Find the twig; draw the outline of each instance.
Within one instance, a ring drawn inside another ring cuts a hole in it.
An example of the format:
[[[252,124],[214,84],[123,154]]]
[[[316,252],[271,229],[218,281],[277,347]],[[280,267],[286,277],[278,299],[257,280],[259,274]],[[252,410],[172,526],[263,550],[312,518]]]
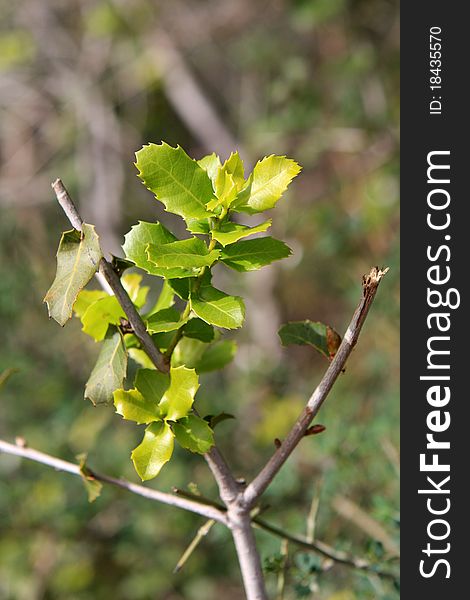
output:
[[[131,326],[142,347],[158,370],[166,373],[169,369],[169,365],[162,354],[156,347],[141,318],[123,286],[120,279],[109,262],[104,258],[102,258],[99,265],[99,272],[113,292],[124,311]],[[83,221],[80,216],[62,181],[58,179],[51,184],[58,201],[63,210],[73,227],[79,231],[82,230]]]
[[[193,499],[184,498],[152,489],[120,479],[97,473],[88,468],[87,473],[98,481],[110,484],[129,491],[135,494],[149,499],[192,512],[222,523],[227,524],[226,516],[222,510]],[[12,444],[0,439],[0,452],[25,458],[40,463],[47,465],[59,471],[67,472],[74,475],[81,477],[80,465],[76,464],[57,458],[26,446]]]
[[[319,480],[318,485],[315,487],[308,516],[307,518],[306,537],[307,541],[313,542],[315,538],[315,534],[316,520],[320,503],[320,499],[322,480]]]
[[[124,489],[147,499],[183,509],[217,521],[227,526],[226,507],[210,499],[179,489],[174,488],[175,495],[165,493],[123,480],[97,473],[88,467],[87,473],[97,480]],[[280,538],[288,540],[304,549],[318,553],[338,563],[354,568],[372,572],[387,578],[396,578],[396,574],[381,569],[376,565],[360,558],[356,558],[332,548],[319,540],[311,543],[300,537],[291,534],[270,524],[258,517],[252,517],[252,522],[255,526]],[[0,452],[34,461],[51,467],[59,471],[67,472],[81,477],[80,466],[25,446],[23,439],[15,445],[0,439]]]
[[[179,560],[174,569],[173,573],[179,572],[203,539],[210,531],[215,523],[215,520],[210,519],[199,528],[196,535],[190,543]]]
[[[284,600],[285,587],[288,570],[288,554],[289,544],[288,540],[285,538],[281,540],[281,545],[280,552],[282,559],[282,564],[278,574],[277,585],[277,596],[276,600]]]
[[[396,579],[397,575],[390,571],[385,570],[373,563],[368,562],[364,559],[355,557],[344,552],[336,550],[325,543],[318,540],[313,542],[309,542],[303,538],[291,534],[266,522],[257,517],[252,520],[254,525],[279,537],[288,540],[297,545],[307,550],[313,551],[326,557],[337,563],[360,570],[371,572],[388,579]]]
[[[318,412],[338,377],[343,370],[347,360],[358,339],[359,335],[377,291],[379,283],[388,270],[375,267],[370,272],[368,276],[363,278],[363,294],[340,346],[334,358],[330,364],[321,381],[309,399],[305,408],[292,428],[289,434],[259,473],[247,487],[244,493],[244,503],[250,509],[266,489],[303,437],[309,425]]]

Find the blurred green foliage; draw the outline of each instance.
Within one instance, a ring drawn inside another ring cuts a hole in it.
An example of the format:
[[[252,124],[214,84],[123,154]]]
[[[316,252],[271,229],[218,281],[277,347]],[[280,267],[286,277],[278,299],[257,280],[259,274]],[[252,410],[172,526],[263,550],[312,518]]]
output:
[[[118,253],[124,234],[137,219],[162,220],[180,236],[183,230],[177,220],[164,215],[139,182],[132,164],[134,151],[147,141],[179,143],[194,157],[215,150],[224,154],[220,136],[209,147],[188,116],[199,108],[176,68],[174,52],[230,133],[252,161],[271,152],[295,157],[305,168],[287,197],[277,208],[273,235],[288,242],[295,254],[266,280],[253,273],[226,281],[227,291],[253,298],[246,311],[255,316],[240,338],[237,360],[220,374],[203,376],[197,403],[204,414],[225,411],[237,416],[217,426],[217,439],[237,474],[249,478],[272,450],[274,437],[282,437],[326,367],[326,360],[307,347],[273,350],[256,306],[260,303],[280,321],[318,319],[343,332],[359,298],[361,276],[374,264],[390,266],[354,354],[319,416],[327,431],[305,440],[267,492],[264,519],[304,536],[313,494],[320,494],[315,536],[334,547],[382,562],[382,551],[372,535],[338,509],[338,498],[347,498],[374,519],[393,543],[398,539],[398,181],[398,3],[394,0],[222,0],[151,2],[144,0],[62,0],[0,2],[0,103],[5,116],[0,125],[0,265],[1,369],[18,368],[0,392],[0,437],[9,440],[22,435],[31,446],[72,461],[84,451],[92,468],[136,481],[128,455],[143,434],[105,408],[92,408],[83,399],[83,387],[97,354],[97,345],[83,335],[75,318],[64,330],[48,320],[42,299],[53,278],[58,234],[69,226],[53,201],[49,183],[59,174],[79,201],[85,219],[96,224],[107,248]],[[0,458],[0,599],[17,600],[47,599],[140,600],[151,598],[208,600],[242,597],[238,568],[228,532],[215,525],[180,573],[172,575],[174,566],[202,522],[197,517],[106,487],[98,500],[90,505],[81,480],[3,454]],[[322,600],[397,599],[399,592],[390,582],[337,565],[323,572],[324,563],[290,544],[285,599],[314,597]],[[194,481],[203,494],[215,497],[215,488],[202,458],[177,450],[170,467],[159,475],[158,489],[185,488]],[[262,531],[257,534],[272,594],[277,586],[276,559],[280,552],[280,540]]]

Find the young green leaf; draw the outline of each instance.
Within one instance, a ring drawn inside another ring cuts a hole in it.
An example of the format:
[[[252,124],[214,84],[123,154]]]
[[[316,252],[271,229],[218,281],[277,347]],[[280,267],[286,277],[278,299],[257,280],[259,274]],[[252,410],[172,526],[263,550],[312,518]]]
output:
[[[209,345],[197,339],[182,338],[176,347],[172,357],[172,366],[176,366],[183,365],[189,368],[195,369],[198,374],[221,369],[234,359],[236,351],[236,342],[228,340],[219,341]]]
[[[98,300],[89,306],[83,315],[81,319],[83,325],[82,330],[97,341],[103,340],[110,324],[119,325],[120,319],[126,317],[125,313],[121,307],[115,296],[108,296]]]
[[[127,364],[127,353],[122,336],[119,331],[111,329],[107,333],[106,338],[102,343],[102,347],[95,366],[86,385],[84,397],[89,400],[95,405],[109,403],[113,401],[113,391],[121,387],[126,374]]]
[[[191,318],[187,323],[184,328],[183,332],[184,336],[190,338],[199,340],[206,343],[211,342],[214,338],[214,330],[213,326],[198,318]]]
[[[103,290],[84,290],[79,293],[75,302],[73,305],[73,311],[75,314],[75,316],[81,318],[89,307],[98,300],[103,298],[108,297],[108,293]]]
[[[133,273],[134,274],[127,274],[122,277],[121,281],[131,300],[138,308],[142,308],[146,301],[149,287],[140,285],[142,281],[142,275]]]
[[[175,421],[187,415],[191,409],[195,395],[199,387],[198,377],[194,369],[189,369],[183,366],[170,368],[170,386],[166,391],[159,405],[161,414],[168,420]]]
[[[294,177],[298,175],[301,168],[295,161],[284,156],[276,156],[272,155],[263,159],[257,163],[246,185],[239,195],[237,200],[231,207],[233,210],[252,214],[265,211],[274,207],[281,197]]]
[[[182,319],[180,313],[175,309],[170,307],[170,308],[163,309],[149,316],[147,320],[147,328],[150,333],[158,333],[174,331],[178,329],[188,321],[189,317]]]
[[[191,294],[191,307],[195,314],[207,323],[227,329],[233,329],[241,327],[243,323],[245,315],[245,308],[243,299],[237,296],[231,296],[224,293],[210,285],[202,285],[196,294]]]
[[[157,403],[148,397],[144,396],[136,389],[128,390],[119,389],[114,391],[113,395],[116,412],[121,415],[124,419],[134,421],[138,424],[148,424],[155,421],[161,420],[161,416]]]
[[[168,280],[164,280],[163,285],[156,303],[152,309],[149,314],[153,314],[163,309],[170,308],[174,303],[174,292],[170,286]]]
[[[131,453],[131,458],[138,474],[143,481],[149,480],[157,476],[164,464],[169,461],[172,455],[174,446],[174,435],[169,425],[164,421],[152,423],[146,428],[143,440]]]
[[[207,421],[195,415],[189,415],[174,423],[172,429],[179,444],[184,448],[196,453],[203,454],[209,451],[214,444],[214,440],[213,433]]]
[[[86,464],[87,454],[81,454],[76,457],[79,461],[79,465],[80,475],[84,484],[88,497],[88,501],[91,503],[95,501],[100,495],[102,490],[102,483],[96,479],[91,471]]]
[[[221,167],[220,157],[214,153],[212,154],[205,156],[201,159],[197,161],[198,165],[207,172],[209,177],[213,183],[215,190],[215,182],[219,168]]]
[[[249,271],[256,270],[275,261],[288,257],[291,253],[290,248],[283,242],[270,237],[264,237],[251,240],[246,240],[237,242],[226,247],[221,251],[220,260],[226,265],[238,271]]]
[[[48,307],[49,316],[55,319],[62,327],[72,315],[72,308],[80,291],[90,281],[97,269],[102,256],[98,238],[93,225],[83,224],[82,232],[75,230],[67,231],[62,234],[57,253],[57,267],[56,276],[52,285],[44,299]]]
[[[140,221],[138,225],[134,225],[131,229],[125,236],[125,244],[122,246],[127,258],[137,266],[150,274],[168,278],[187,277],[193,275],[192,271],[188,271],[181,268],[169,269],[165,269],[159,268],[148,260],[146,249],[150,243],[161,245],[171,243],[178,239],[160,223],[151,223]]]
[[[145,397],[154,402],[159,403],[170,384],[170,376],[168,375],[152,369],[138,369],[135,379],[134,384],[138,391]]]
[[[237,196],[238,190],[232,174],[227,172],[223,167],[218,172],[215,182],[215,188],[216,198],[213,199],[206,205],[209,210],[213,211],[220,206],[222,206],[228,209]]]
[[[234,243],[243,238],[245,238],[254,234],[266,231],[271,226],[272,220],[270,219],[257,226],[250,227],[232,222],[227,222],[223,224],[217,229],[212,230],[211,234],[213,239],[219,242],[223,247]]]
[[[329,326],[319,322],[313,322],[306,320],[297,322],[290,322],[284,325],[280,328],[278,333],[282,343],[285,346],[292,344],[305,345],[310,345],[323,355],[330,359],[334,356],[341,342],[341,338],[337,332]]]
[[[223,167],[228,173],[232,174],[235,183],[238,191],[239,191],[243,188],[245,183],[244,174],[244,165],[242,160],[239,155],[238,151],[231,153],[230,157],[224,163]]]
[[[211,229],[211,222],[208,218],[203,220],[187,218],[186,222],[187,226],[187,230],[192,233],[209,235]]]
[[[174,148],[163,142],[162,145],[148,144],[136,153],[136,165],[139,170],[139,175],[145,184],[165,206],[166,210],[187,219],[203,219],[212,215],[206,208],[206,204],[213,198],[213,190],[211,181],[205,170],[195,161],[188,156],[180,146]]]
[[[189,239],[181,240],[162,245],[156,244],[148,244],[147,251],[148,260],[156,266],[168,269],[182,268],[189,272],[193,269],[198,269],[202,267],[211,265],[219,258],[220,250],[215,250],[209,251],[207,246],[201,239],[193,237]]]

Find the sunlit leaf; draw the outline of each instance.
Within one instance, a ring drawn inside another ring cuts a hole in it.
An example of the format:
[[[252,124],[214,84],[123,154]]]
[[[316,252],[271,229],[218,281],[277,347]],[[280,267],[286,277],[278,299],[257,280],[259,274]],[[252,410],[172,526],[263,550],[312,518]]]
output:
[[[211,181],[207,173],[197,162],[190,158],[180,146],[174,148],[163,142],[159,145],[151,143],[145,146],[136,153],[136,165],[139,170],[139,175],[145,184],[165,206],[167,211],[177,214],[186,219],[204,219],[212,214],[206,210],[206,204],[213,198],[213,190]]]
[[[234,243],[243,238],[245,238],[254,234],[266,231],[271,225],[272,221],[270,219],[257,226],[250,227],[232,222],[223,223],[218,229],[213,230],[211,234],[213,239],[219,242],[223,247]]]
[[[147,424],[162,419],[158,408],[158,404],[147,397],[144,397],[137,389],[127,390],[119,389],[114,391],[114,403],[117,413],[125,419],[134,421],[138,424]]]
[[[270,237],[263,237],[250,240],[243,240],[225,247],[221,253],[220,260],[230,267],[238,271],[249,271],[256,270],[275,261],[288,257],[291,253],[290,248],[283,242]]]
[[[195,395],[199,387],[198,377],[194,369],[189,369],[184,366],[170,368],[170,386],[166,391],[160,403],[159,407],[162,415],[168,420],[175,421],[187,415],[191,409]]]
[[[125,241],[123,248],[127,258],[140,268],[153,275],[169,278],[187,277],[193,275],[192,271],[188,271],[181,268],[169,269],[158,268],[155,264],[149,261],[146,250],[149,244],[154,244],[161,245],[174,242],[178,239],[167,229],[160,222],[151,223],[139,221],[138,225],[134,225],[131,229],[125,236]]]
[[[206,171],[214,186],[218,171],[221,166],[220,157],[214,153],[205,156],[201,159],[197,161],[198,165]]]
[[[82,234],[76,230],[66,231],[62,235],[57,253],[57,269],[55,279],[44,300],[47,304],[50,317],[55,319],[62,327],[72,315],[72,308],[80,291],[90,281],[97,269],[102,256],[98,238],[93,225],[83,224]]]
[[[119,331],[108,330],[106,338],[102,343],[102,347],[95,366],[86,385],[84,397],[88,399],[95,405],[109,403],[113,401],[113,391],[121,387],[126,374],[127,364],[127,353],[122,336]]]
[[[203,454],[209,451],[214,444],[213,432],[210,427],[207,421],[195,415],[190,415],[177,421],[172,428],[178,443],[184,448],[196,453]]]
[[[281,197],[294,177],[298,175],[301,168],[294,160],[281,156],[276,156],[272,155],[263,159],[257,163],[244,189],[239,193],[237,201],[230,207],[235,210],[252,214],[265,211],[274,207]]]
[[[143,481],[149,480],[157,476],[164,464],[169,461],[172,455],[174,446],[174,435],[169,425],[164,421],[152,423],[146,428],[143,440],[131,453],[131,457],[135,468],[138,474]]]
[[[98,341],[102,340],[105,336],[110,324],[119,325],[121,318],[125,318],[125,314],[115,296],[107,296],[98,300],[89,306],[83,315],[81,319],[83,326],[83,331]]]
[[[207,246],[201,239],[193,237],[193,238],[182,240],[162,245],[156,244],[149,244],[147,248],[147,254],[149,261],[158,267],[162,267],[168,269],[172,269],[180,267],[190,272],[190,270],[212,265],[219,258],[220,250],[215,250],[209,251]]]
[[[171,307],[169,308],[163,309],[149,316],[147,320],[147,328],[150,333],[158,333],[174,331],[180,328],[187,322],[189,317],[182,319],[180,312]]]
[[[242,298],[237,296],[231,296],[224,293],[209,285],[202,285],[196,294],[191,294],[191,307],[195,314],[207,323],[228,329],[233,329],[241,327],[243,323],[245,314],[245,306]]]
[[[76,300],[73,306],[73,311],[75,314],[75,316],[81,318],[89,307],[98,300],[99,300],[108,296],[108,293],[103,290],[82,290],[78,295]]]

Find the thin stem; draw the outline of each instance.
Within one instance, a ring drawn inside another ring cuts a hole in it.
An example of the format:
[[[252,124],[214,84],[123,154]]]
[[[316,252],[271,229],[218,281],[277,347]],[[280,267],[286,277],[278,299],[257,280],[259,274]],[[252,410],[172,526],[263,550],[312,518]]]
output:
[[[185,490],[174,488],[174,495],[161,492],[120,479],[116,479],[93,471],[87,466],[87,473],[99,481],[113,485],[150,500],[181,508],[228,525],[226,516],[227,510],[225,506],[208,498],[194,494]],[[382,570],[378,566],[363,559],[353,557],[341,551],[337,551],[321,541],[311,543],[302,538],[289,533],[268,523],[259,517],[251,517],[253,525],[282,539],[286,539],[307,550],[316,552],[339,563],[350,567],[375,573],[382,577],[395,578],[395,574]],[[81,476],[79,465],[52,456],[19,443],[12,444],[0,439],[0,452],[30,460],[49,466],[59,471],[67,472],[77,476]]]
[[[251,508],[266,489],[302,439],[309,425],[318,412],[340,374],[344,369],[347,360],[358,339],[359,335],[368,313],[370,307],[375,297],[379,283],[388,270],[374,267],[367,277],[363,276],[363,293],[361,299],[339,348],[334,358],[330,364],[321,381],[309,399],[305,408],[299,417],[286,438],[254,479],[247,487],[244,493],[245,506]]]
[[[104,258],[102,258],[99,265],[99,272],[111,289],[119,303],[123,309],[132,328],[136,336],[139,340],[143,348],[157,369],[165,373],[169,371],[169,363],[155,345],[142,320],[134,305],[123,286],[120,279],[109,262]],[[73,227],[79,231],[82,230],[83,221],[80,216],[73,202],[61,180],[59,178],[51,184],[58,201],[63,210]]]
[[[207,536],[210,531],[215,523],[214,519],[210,519],[200,527],[197,532],[196,535],[185,550],[175,567],[173,573],[176,573],[180,571],[193,553],[199,545],[205,536]]]
[[[227,520],[224,511],[193,499],[185,498],[162,492],[129,482],[122,479],[118,479],[102,474],[94,472],[87,467],[87,473],[92,477],[98,481],[116,486],[148,499],[186,510],[203,516],[210,519],[226,524]],[[76,464],[60,459],[39,451],[22,445],[15,445],[0,439],[0,452],[21,457],[40,463],[47,465],[57,470],[69,473],[81,477],[80,465]]]

